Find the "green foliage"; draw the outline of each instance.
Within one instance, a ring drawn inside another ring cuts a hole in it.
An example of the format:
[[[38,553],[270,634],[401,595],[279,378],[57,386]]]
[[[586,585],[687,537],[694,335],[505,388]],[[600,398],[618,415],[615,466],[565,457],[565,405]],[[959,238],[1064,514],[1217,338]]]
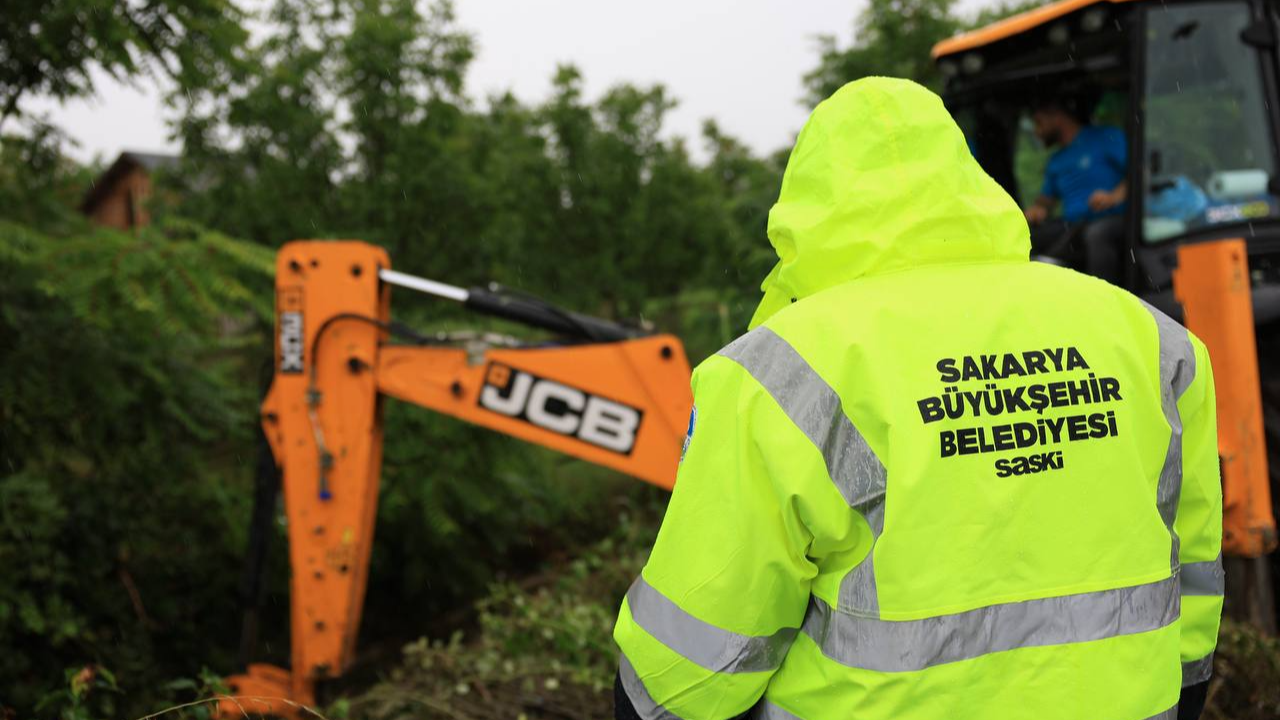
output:
[[[62,148],[68,139],[56,128],[42,121],[32,121],[26,135],[11,134],[0,136],[0,216],[13,221],[60,232],[87,228],[87,221],[74,210],[91,181],[94,169],[81,167],[63,157]]]
[[[1265,636],[1251,626],[1224,617],[1214,658],[1214,673],[1210,685],[1208,702],[1203,717],[1207,720],[1268,720],[1280,716],[1280,639]]]
[[[0,535],[0,561],[7,571],[0,589],[0,646],[25,650],[0,656],[0,687],[6,704],[31,709],[66,668],[92,667],[96,683],[106,682],[122,692],[112,705],[118,712],[146,701],[166,675],[220,661],[229,650],[207,640],[233,634],[236,620],[226,601],[233,597],[251,464],[242,449],[252,439],[258,358],[265,352],[270,252],[211,233],[182,228],[128,235],[99,231],[58,239],[8,222],[0,222]],[[100,704],[113,694],[71,685],[64,694],[45,701],[69,718],[85,711],[112,715]]]
[[[1004,0],[981,10],[975,16],[966,17],[956,13],[956,0],[871,0],[855,20],[852,43],[843,47],[833,35],[819,36],[819,60],[816,68],[804,76],[805,102],[815,105],[849,82],[867,76],[891,76],[912,79],[937,91],[942,85],[930,51],[936,43],[961,31],[975,29],[1045,4],[1042,0]]]
[[[67,669],[64,673],[64,686],[44,696],[36,706],[36,713],[51,716],[55,713],[59,720],[92,720],[98,717],[108,717],[115,714],[121,690],[113,674],[106,668],[90,665],[79,668]]]
[[[693,283],[739,287],[738,277],[724,277],[745,246],[760,247],[764,216],[780,181],[779,168],[761,163],[712,128],[707,131],[721,165],[697,168],[680,141],[661,139],[662,122],[674,103],[663,87],[617,86],[593,103],[584,98],[582,74],[573,66],[558,69],[549,101],[532,108],[508,96],[493,97],[482,110],[466,96],[463,79],[473,54],[473,40],[456,26],[450,3],[421,4],[405,0],[354,0],[326,5],[323,13],[304,0],[281,0],[271,14],[282,30],[250,51],[251,61],[223,87],[173,94],[188,165],[179,213],[231,234],[274,246],[297,237],[356,237],[388,247],[396,266],[463,285],[496,281],[544,295],[583,311],[636,317],[650,297],[674,295]],[[749,212],[735,207],[737,193],[749,185],[752,195]]]
[[[833,36],[821,36],[820,59],[817,67],[804,77],[808,103],[815,104],[829,96],[846,83],[862,77],[879,75],[909,78],[936,89],[940,82],[930,52],[934,44],[961,29],[963,23],[953,14],[955,0],[872,0],[855,21],[853,42],[847,47],[841,47]]]
[[[61,99],[90,94],[93,89],[92,70],[99,69],[116,78],[125,78],[157,69],[186,87],[204,81],[233,59],[234,52],[246,36],[242,13],[231,0],[160,0],[144,3],[109,0],[11,0],[0,14],[0,125],[19,112],[18,103],[24,94],[40,93]]]
[[[405,646],[403,662],[383,682],[362,695],[346,700],[326,714],[356,720],[398,720],[410,718],[512,718],[523,717],[596,718],[610,716],[617,651],[610,634],[623,595],[642,567],[657,530],[652,507],[636,517],[628,512],[619,516],[615,532],[575,557],[519,582],[496,583],[477,605],[480,625],[471,639],[457,632],[448,641],[423,639]]]
[[[645,492],[634,481],[524,445],[515,440],[396,402],[387,406],[384,468],[364,633],[377,638],[406,633],[448,632],[440,617],[457,621],[457,609],[477,597],[499,572],[523,573],[552,551],[601,536],[609,530],[610,516],[600,510]],[[418,620],[408,625],[398,608],[415,607]]]
[[[1024,204],[1028,204],[1039,196],[1043,185],[1047,165],[1053,151],[1036,138],[1033,131],[1025,124],[1019,128],[1015,141],[1014,154],[1014,175],[1018,190],[1018,200]],[[1055,214],[1060,213],[1061,207],[1054,207]]]
[[[325,104],[323,78],[330,74],[327,46],[312,30],[307,3],[278,2],[268,19],[277,29],[260,44],[245,51],[245,58],[217,81],[194,87],[182,86],[169,100],[182,115],[175,132],[183,144],[184,167],[168,177],[183,199],[182,215],[207,222],[232,236],[256,239],[276,233],[275,242],[310,236],[335,211],[335,177],[342,160],[333,113]],[[236,128],[234,151],[224,144],[227,126]]]

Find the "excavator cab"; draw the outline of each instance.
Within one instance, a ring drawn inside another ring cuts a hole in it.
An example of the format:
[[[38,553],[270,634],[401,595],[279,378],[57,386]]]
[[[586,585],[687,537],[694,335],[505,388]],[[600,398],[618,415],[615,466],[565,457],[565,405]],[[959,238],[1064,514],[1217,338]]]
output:
[[[1103,232],[1085,222],[1064,229],[1059,243],[1033,242],[1033,255],[1121,285],[1190,327],[1208,345],[1218,384],[1219,447],[1224,479],[1224,551],[1228,556],[1228,610],[1274,632],[1277,568],[1266,557],[1276,546],[1272,487],[1280,480],[1280,310],[1280,178],[1277,174],[1280,102],[1276,40],[1280,6],[1268,0],[1060,0],[938,43],[932,52],[944,81],[943,98],[964,131],[976,160],[1025,208],[1042,192],[1046,165],[1055,148],[1046,148],[1033,133],[1032,113],[1046,97],[1073,109],[1077,118],[1124,131],[1127,200]]]

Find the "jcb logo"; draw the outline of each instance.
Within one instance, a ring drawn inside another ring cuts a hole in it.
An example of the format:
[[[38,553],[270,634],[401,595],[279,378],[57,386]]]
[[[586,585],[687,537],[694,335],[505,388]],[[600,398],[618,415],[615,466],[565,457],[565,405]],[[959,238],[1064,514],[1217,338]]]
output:
[[[620,454],[629,454],[634,446],[642,415],[638,409],[506,366],[494,363],[489,366],[478,404],[488,410],[527,422],[541,428],[580,440]]]

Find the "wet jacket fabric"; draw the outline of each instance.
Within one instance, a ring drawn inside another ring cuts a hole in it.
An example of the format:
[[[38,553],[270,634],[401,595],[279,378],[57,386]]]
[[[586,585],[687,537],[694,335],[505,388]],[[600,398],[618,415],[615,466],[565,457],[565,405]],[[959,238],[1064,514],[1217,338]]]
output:
[[[693,376],[696,413],[667,514],[648,563],[625,597],[616,627],[622,688],[640,717],[706,720],[739,716],[800,720],[1010,718],[1120,720],[1175,717],[1180,688],[1208,678],[1222,604],[1221,513],[1212,375],[1204,346],[1177,323],[1115,286],[1068,270],[1028,261],[1028,228],[1018,207],[977,165],[938,97],[911,82],[872,77],[846,86],[814,110],[791,155],[767,231],[779,257],[749,331],[700,365]]]

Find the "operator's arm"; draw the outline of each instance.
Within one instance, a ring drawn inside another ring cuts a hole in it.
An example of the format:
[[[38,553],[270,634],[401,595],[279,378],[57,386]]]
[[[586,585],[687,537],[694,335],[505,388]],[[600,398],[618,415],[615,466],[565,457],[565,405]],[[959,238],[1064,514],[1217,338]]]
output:
[[[1203,706],[1206,686],[1212,671],[1212,662],[1223,604],[1223,574],[1221,560],[1222,518],[1222,495],[1217,444],[1215,393],[1208,353],[1201,341],[1191,336],[1195,357],[1194,379],[1177,403],[1183,426],[1182,451],[1183,480],[1174,528],[1180,540],[1179,557],[1181,568],[1181,657],[1183,664],[1183,701],[1178,712],[1181,720],[1194,720]]]
[[[1038,224],[1043,222],[1048,219],[1057,202],[1055,198],[1049,195],[1041,194],[1024,212],[1027,219],[1030,224]]]
[[[805,482],[807,456],[818,456],[812,443],[788,421],[774,399],[739,365],[722,356],[712,356],[694,375],[696,418],[667,513],[650,559],[622,605],[614,636],[621,650],[617,717],[650,720],[674,716],[686,720],[722,720],[743,714],[757,702],[785,655],[802,622],[816,568],[808,555],[812,539],[801,517],[800,490],[787,488]]]
[[[1127,180],[1121,180],[1112,190],[1097,190],[1090,197],[1088,202],[1090,209],[1096,212],[1101,212],[1124,203],[1127,198],[1127,191],[1128,185]]]

